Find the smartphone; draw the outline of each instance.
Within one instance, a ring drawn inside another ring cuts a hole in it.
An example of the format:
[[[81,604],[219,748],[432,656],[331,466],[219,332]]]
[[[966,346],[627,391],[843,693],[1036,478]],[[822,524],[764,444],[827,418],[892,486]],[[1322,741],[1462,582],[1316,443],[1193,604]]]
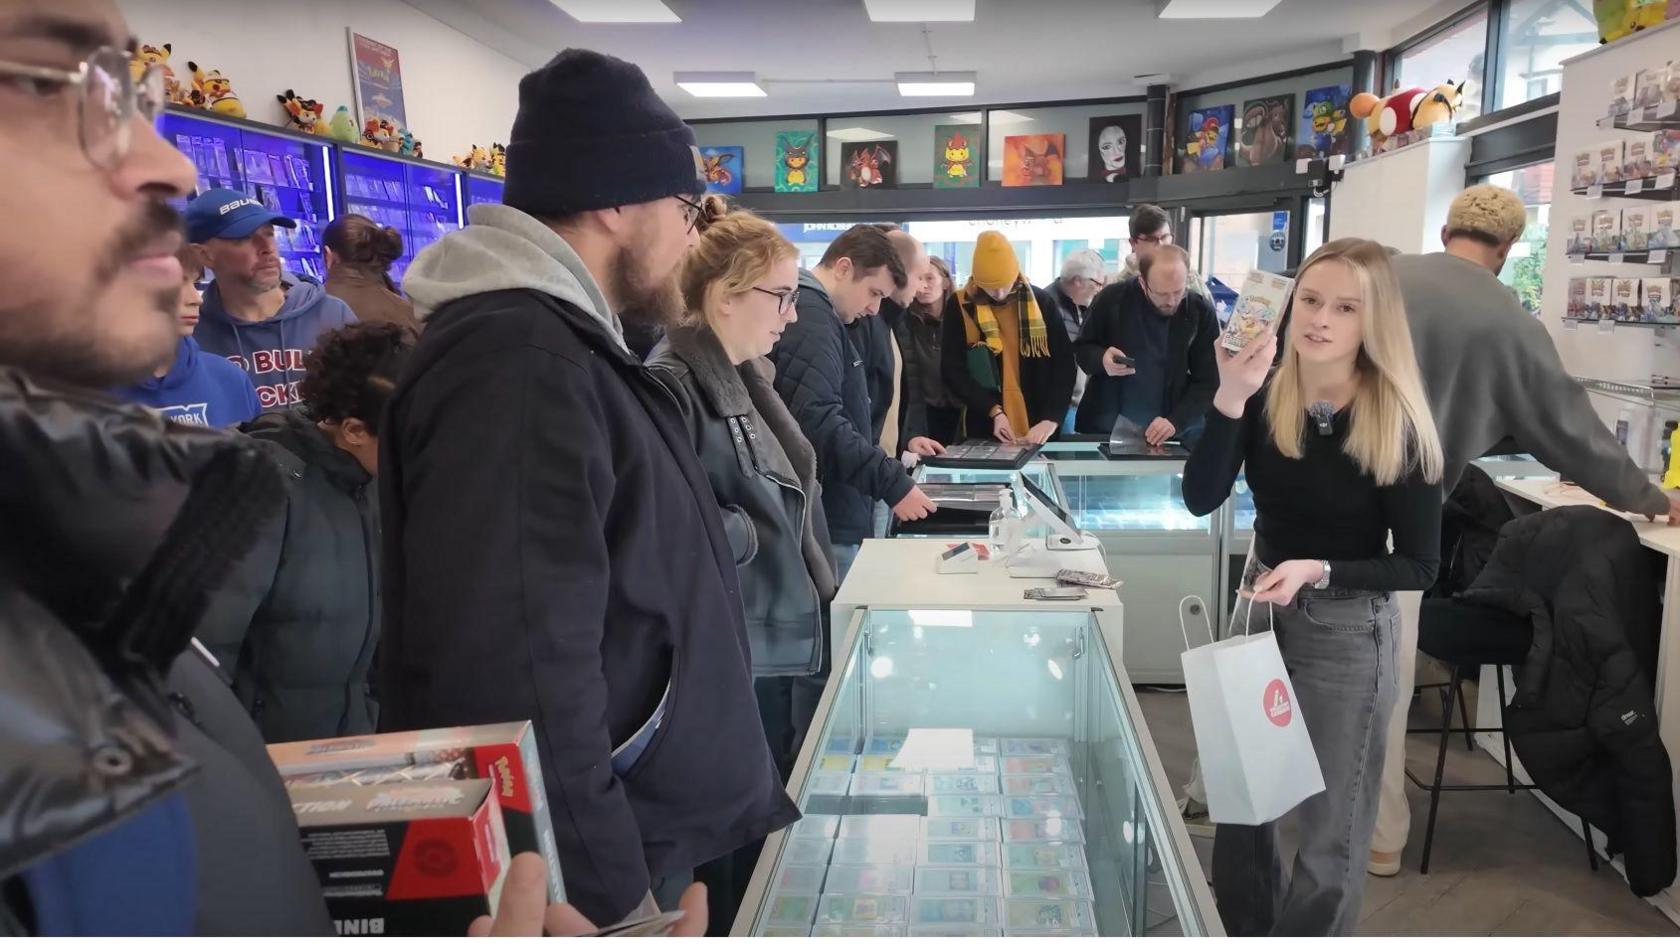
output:
[[[1110,362],[1125,367],[1135,367],[1136,362],[1134,357],[1123,355],[1122,356],[1109,358]]]
[[[583,937],[607,937],[612,936],[637,937],[668,936],[670,930],[686,913],[680,909],[661,913],[648,918],[635,919],[622,922],[579,935]]]

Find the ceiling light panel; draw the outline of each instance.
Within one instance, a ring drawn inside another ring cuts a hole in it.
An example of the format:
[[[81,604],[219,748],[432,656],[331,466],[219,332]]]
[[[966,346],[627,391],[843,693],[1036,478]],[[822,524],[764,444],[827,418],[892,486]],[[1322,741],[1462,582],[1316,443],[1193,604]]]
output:
[[[919,73],[896,73],[895,78],[900,96],[908,97],[952,96],[961,97],[974,95],[977,76],[974,72],[923,72]]]
[[[550,0],[555,6],[582,23],[678,23],[682,20],[661,0]]]
[[[851,142],[885,140],[892,140],[894,135],[862,127],[846,127],[848,128],[828,129],[827,137],[843,142]]]
[[[694,97],[709,98],[749,98],[766,97],[767,93],[758,82],[755,72],[675,72],[674,83]]]
[[[1280,0],[1158,0],[1158,17],[1164,19],[1235,19],[1256,18],[1264,16],[1277,6]]]
[[[863,0],[870,20],[877,22],[971,22],[975,20],[975,0]]]

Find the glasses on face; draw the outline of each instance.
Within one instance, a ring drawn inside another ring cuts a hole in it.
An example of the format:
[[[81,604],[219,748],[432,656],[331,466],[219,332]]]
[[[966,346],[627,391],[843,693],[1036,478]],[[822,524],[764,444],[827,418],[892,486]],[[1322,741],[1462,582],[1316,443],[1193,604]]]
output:
[[[89,55],[75,70],[64,70],[0,61],[0,76],[8,77],[25,91],[43,97],[66,88],[75,89],[79,143],[91,164],[108,171],[121,163],[128,153],[132,139],[133,118],[138,114],[149,123],[156,120],[165,102],[164,75],[160,64],[148,64],[137,80],[132,77],[129,55],[111,47],[101,47]]]
[[[1175,309],[1187,295],[1187,288],[1171,293],[1158,292],[1145,282],[1144,288],[1147,295],[1159,306],[1164,309]]]
[[[776,290],[753,286],[752,291],[759,292],[774,297],[778,299],[778,314],[784,316],[796,306],[800,293],[798,288],[787,290]]]
[[[1137,237],[1135,242],[1156,245],[1171,245],[1173,241],[1172,233],[1168,232],[1164,232],[1151,236],[1145,236]]]
[[[683,195],[677,195],[676,199],[684,206],[684,218],[687,232],[693,232],[703,212],[702,206],[698,203]]]

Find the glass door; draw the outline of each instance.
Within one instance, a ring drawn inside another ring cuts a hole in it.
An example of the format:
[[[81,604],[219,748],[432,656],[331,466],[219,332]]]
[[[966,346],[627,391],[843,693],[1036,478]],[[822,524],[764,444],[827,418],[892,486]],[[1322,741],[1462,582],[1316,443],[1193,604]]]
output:
[[[1281,273],[1289,267],[1288,261],[1291,215],[1287,210],[1226,214],[1201,214],[1193,217],[1190,228],[1191,240],[1187,248],[1197,269],[1205,278],[1216,279],[1233,292],[1239,291],[1248,272],[1253,269]]]

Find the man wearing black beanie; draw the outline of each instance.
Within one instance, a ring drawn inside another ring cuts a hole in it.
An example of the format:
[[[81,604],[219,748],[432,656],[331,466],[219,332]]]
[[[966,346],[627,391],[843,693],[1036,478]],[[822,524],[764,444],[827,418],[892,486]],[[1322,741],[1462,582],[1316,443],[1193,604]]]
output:
[[[469,226],[421,252],[403,285],[427,327],[394,396],[380,445],[386,624],[379,658],[383,729],[394,730],[527,719],[534,721],[568,899],[599,925],[617,921],[654,899],[669,909],[697,864],[719,858],[795,821],[799,814],[780,784],[756,710],[735,563],[711,492],[674,402],[625,345],[625,325],[654,326],[681,313],[676,271],[694,236],[702,167],[692,131],[657,97],[638,67],[588,50],[568,50],[522,80],[507,158],[505,204],[473,206]]]

